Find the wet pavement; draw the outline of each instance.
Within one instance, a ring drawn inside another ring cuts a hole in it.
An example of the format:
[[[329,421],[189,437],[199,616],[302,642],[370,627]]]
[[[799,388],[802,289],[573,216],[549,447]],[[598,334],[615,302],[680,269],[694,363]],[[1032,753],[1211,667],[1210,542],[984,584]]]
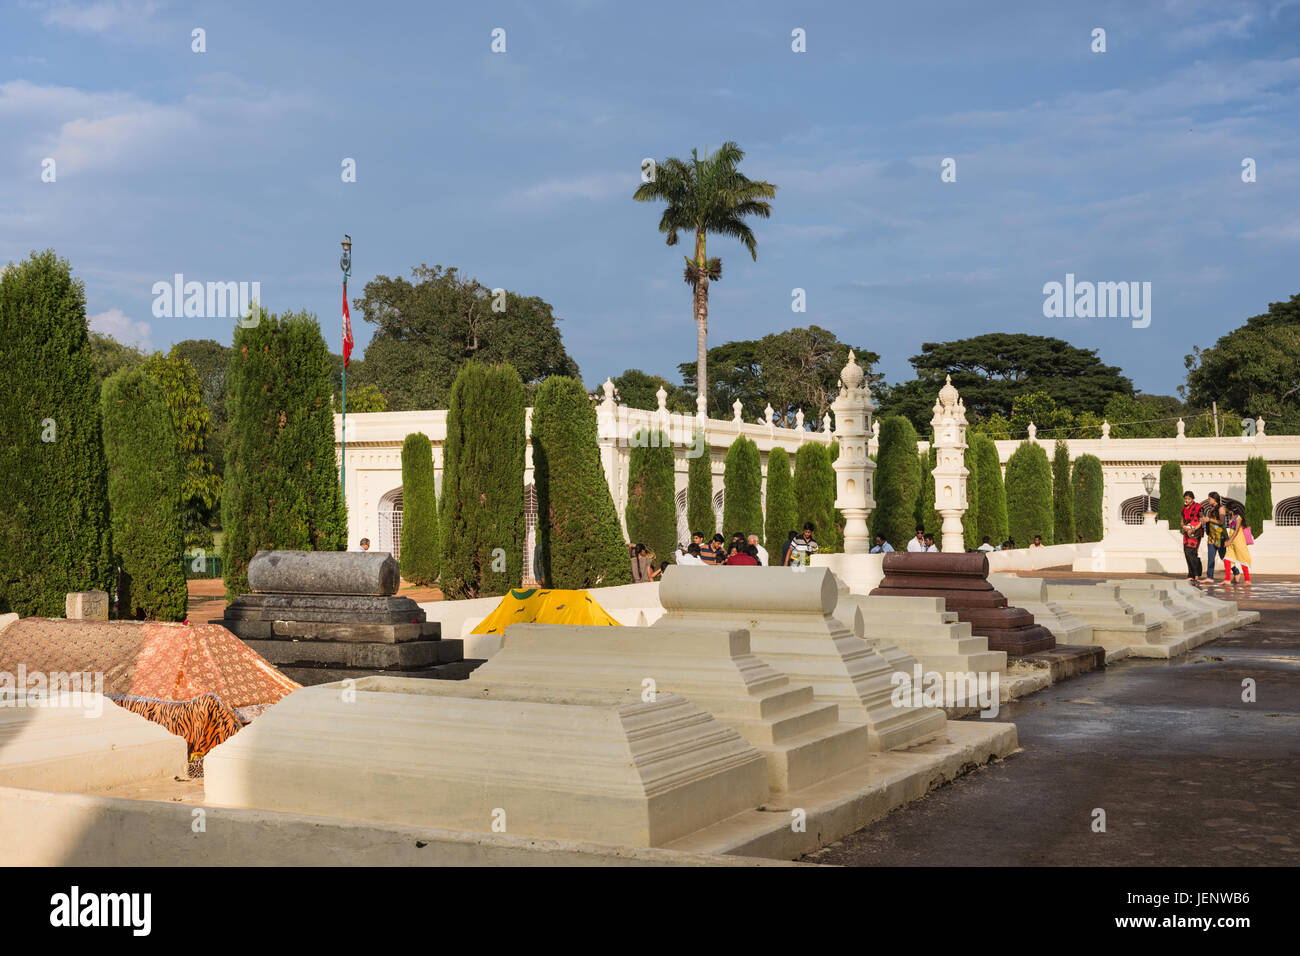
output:
[[[1176,661],[1125,660],[1002,706],[998,719],[1016,723],[1022,752],[969,774],[805,859],[811,862],[856,866],[983,866],[1300,865],[1300,604],[1290,596],[1299,588],[1258,586],[1242,607],[1260,611],[1261,623],[1234,631]],[[1256,703],[1243,702],[1243,680],[1254,681]],[[1105,832],[1094,832],[1097,809],[1104,811]]]

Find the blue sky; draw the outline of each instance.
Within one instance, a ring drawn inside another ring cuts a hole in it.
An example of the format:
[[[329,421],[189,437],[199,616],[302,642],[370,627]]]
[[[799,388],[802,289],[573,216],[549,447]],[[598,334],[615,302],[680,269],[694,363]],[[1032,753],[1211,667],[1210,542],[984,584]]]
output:
[[[632,202],[643,157],[663,158],[733,139],[748,153],[741,170],[779,185],[771,220],[756,222],[757,263],[732,239],[711,239],[725,275],[711,290],[711,344],[816,323],[879,353],[889,381],[907,379],[920,344],[1002,330],[1059,336],[1122,367],[1145,392],[1171,393],[1184,381],[1183,355],[1300,290],[1300,1],[1131,3],[622,3],[576,0],[541,3],[174,3],[134,0],[70,3],[18,0],[0,12],[0,261],[53,246],[85,281],[92,326],[151,349],[190,337],[231,341],[228,319],[154,318],[152,285],[179,272],[196,281],[259,281],[267,308],[315,311],[335,352],[340,349],[338,243],[345,231],[354,237],[353,295],[375,274],[408,275],[413,265],[436,263],[553,303],[567,345],[589,385],[632,366],[677,379],[676,364],[693,360],[695,336],[680,247],[667,248],[656,229],[659,208]],[[1151,282],[1152,323],[1138,330],[1126,319],[1044,319],[1043,284],[1077,280]],[[356,159],[357,182],[340,181],[343,157]],[[956,159],[957,182],[940,181],[943,158]],[[491,53],[492,30],[506,30],[506,53]],[[805,289],[807,312],[791,312],[792,289]],[[206,30],[206,53],[191,52],[193,28]],[[1242,183],[1243,158],[1255,159],[1257,182]],[[57,181],[41,182],[44,158],[56,159]],[[1106,30],[1106,53],[1091,52],[1094,28]],[[374,328],[353,316],[359,349]],[[791,51],[793,29],[806,31],[806,53]]]

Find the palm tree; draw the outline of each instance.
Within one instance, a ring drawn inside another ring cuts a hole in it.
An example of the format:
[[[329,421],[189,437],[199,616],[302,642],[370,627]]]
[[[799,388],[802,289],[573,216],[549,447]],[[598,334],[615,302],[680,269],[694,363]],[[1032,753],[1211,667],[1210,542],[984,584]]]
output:
[[[710,156],[706,148],[703,160],[693,148],[690,163],[671,157],[655,167],[653,179],[638,188],[633,198],[643,202],[662,200],[667,203],[658,226],[670,247],[677,244],[679,230],[693,232],[695,237],[695,258],[686,257],[685,282],[692,286],[694,311],[697,328],[697,409],[707,410],[707,375],[706,371],[708,295],[709,282],[721,278],[720,258],[706,258],[706,234],[711,233],[732,236],[743,243],[756,261],[756,239],[743,218],[752,215],[770,218],[771,206],[764,200],[774,198],[777,187],[767,182],[750,180],[736,169],[744,154],[736,143],[728,141]]]

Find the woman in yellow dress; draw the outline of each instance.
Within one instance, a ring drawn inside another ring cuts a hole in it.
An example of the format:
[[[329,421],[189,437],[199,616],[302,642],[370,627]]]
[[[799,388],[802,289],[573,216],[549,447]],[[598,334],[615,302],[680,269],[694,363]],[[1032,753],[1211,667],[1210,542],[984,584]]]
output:
[[[1237,562],[1241,567],[1241,572],[1244,576],[1244,584],[1251,585],[1250,572],[1251,556],[1245,540],[1243,517],[1230,509],[1226,509],[1224,526],[1228,536],[1224,559],[1225,568],[1228,579],[1233,578],[1232,562]]]

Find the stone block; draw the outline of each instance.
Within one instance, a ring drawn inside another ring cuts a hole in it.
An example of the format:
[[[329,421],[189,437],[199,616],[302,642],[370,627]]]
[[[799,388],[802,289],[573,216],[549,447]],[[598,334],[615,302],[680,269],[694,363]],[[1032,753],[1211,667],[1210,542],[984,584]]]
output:
[[[1093,628],[1092,643],[1105,647],[1108,652],[1126,652],[1128,656],[1166,658],[1186,651],[1186,641],[1166,640],[1161,623],[1148,621],[1143,613],[1121,598],[1118,585],[1081,582],[1064,582],[1046,581],[1048,598]]]
[[[397,561],[388,552],[341,552],[285,550],[281,551],[263,550],[256,553],[248,565],[248,583],[254,592],[320,595],[360,595],[383,596],[395,594],[400,586],[400,571]]]
[[[865,724],[840,722],[836,705],[815,702],[812,686],[793,683],[751,653],[749,632],[720,626],[713,629],[668,625],[642,629],[615,629],[539,624],[509,625],[503,648],[470,678],[471,683],[596,689],[631,695],[674,693],[684,697],[736,731],[767,756],[771,789],[780,792],[802,789],[849,770],[867,760],[869,740]]]
[[[1048,599],[1045,581],[1040,578],[1029,578],[1007,573],[990,573],[989,580],[1007,599],[1009,603],[1029,611],[1036,622],[1051,631],[1059,644],[1074,646],[1092,645],[1092,627],[1060,605]]]
[[[65,617],[69,619],[108,621],[109,599],[107,592],[96,590],[88,591],[67,593],[65,600]]]
[[[915,657],[925,671],[970,673],[1006,673],[1008,655],[1003,651],[990,651],[986,638],[973,633],[971,624],[958,620],[958,615],[945,609],[943,598],[850,596],[846,600],[856,608],[855,625],[861,627],[860,636],[867,640],[892,641],[904,652]],[[845,603],[846,597],[841,594],[841,604]]]
[[[638,696],[380,677],[359,680],[349,696],[339,684],[312,686],[293,693],[228,741],[210,751],[205,760],[205,793],[210,805],[263,809],[333,817],[640,846],[661,846],[764,803],[768,795],[766,758],[741,736],[680,696],[667,693],[648,703]]]
[[[394,624],[426,623],[426,615],[422,608],[409,598],[390,596],[293,595],[285,594],[245,594],[239,596],[228,605],[224,615],[227,620],[290,621],[332,623],[361,623]]]
[[[284,620],[272,622],[270,637],[308,641],[312,640],[325,641],[376,643],[391,644],[419,640],[425,637],[425,630],[437,631],[436,623],[384,624],[324,622]]]
[[[278,668],[281,673],[305,687],[349,680],[357,681],[379,676],[392,676],[407,679],[463,681],[484,661],[480,660],[456,660],[415,669],[387,672],[379,672],[374,669],[351,670],[346,668],[305,665],[282,665]]]
[[[183,776],[187,765],[186,741],[148,720],[122,708],[101,695],[88,706],[18,706],[27,700],[12,699],[0,708],[0,786],[82,793],[103,793],[122,786]]]
[[[275,665],[335,666],[365,670],[402,670],[426,667],[439,663],[438,641],[415,641],[397,644],[365,643],[326,641],[264,640],[250,639],[245,641],[248,647]]]
[[[893,666],[833,615],[839,597],[835,577],[827,568],[813,567],[802,573],[779,567],[732,567],[721,574],[717,569],[669,566],[660,583],[660,597],[666,614],[645,631],[692,624],[715,630],[719,625],[749,630],[751,651],[760,659],[795,682],[811,684],[816,701],[838,704],[840,720],[868,725],[871,749],[881,751],[912,746],[943,735],[946,722],[942,709],[893,705]]]

